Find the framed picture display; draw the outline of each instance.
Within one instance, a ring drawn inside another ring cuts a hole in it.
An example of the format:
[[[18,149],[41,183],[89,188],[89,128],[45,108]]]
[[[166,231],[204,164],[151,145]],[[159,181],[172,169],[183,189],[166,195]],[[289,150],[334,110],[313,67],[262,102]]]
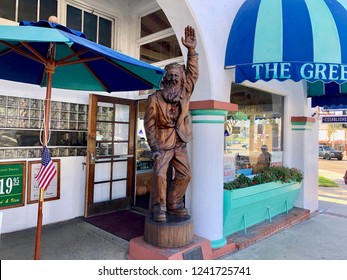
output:
[[[39,188],[37,180],[35,178],[39,171],[41,166],[41,160],[37,161],[28,161],[28,181],[27,202],[28,204],[37,203],[39,199],[40,188]],[[53,162],[56,168],[57,172],[56,176],[53,179],[48,187],[45,191],[44,196],[44,201],[56,200],[60,199],[60,159],[53,159]]]
[[[26,161],[14,161],[12,162],[0,162],[0,210],[8,208],[24,206],[25,194],[25,187],[26,179],[25,181],[26,167]]]

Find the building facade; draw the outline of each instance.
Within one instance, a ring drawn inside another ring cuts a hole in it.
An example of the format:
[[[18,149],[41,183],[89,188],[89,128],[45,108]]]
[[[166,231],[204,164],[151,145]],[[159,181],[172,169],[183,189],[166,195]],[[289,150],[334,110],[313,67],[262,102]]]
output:
[[[318,210],[318,161],[317,157],[318,135],[318,124],[311,116],[310,101],[307,97],[307,82],[279,81],[234,84],[234,69],[224,69],[224,62],[227,42],[231,26],[238,10],[244,1],[240,0],[231,1],[183,0],[178,1],[162,0],[79,1],[75,0],[24,1],[37,9],[31,10],[20,1],[13,0],[0,4],[0,24],[16,24],[23,19],[35,21],[46,19],[48,15],[56,14],[60,23],[82,31],[92,40],[160,67],[174,61],[184,63],[186,54],[179,42],[186,25],[194,26],[197,35],[200,70],[200,75],[191,101],[191,112],[194,139],[188,145],[192,169],[192,180],[186,195],[186,203],[193,217],[195,234],[210,239],[213,248],[223,247],[226,241],[223,235],[223,205],[224,159],[226,153],[247,157],[249,167],[253,164],[263,145],[267,145],[277,164],[295,167],[303,171],[305,178],[296,206],[314,211]],[[117,205],[113,209],[140,208],[139,187],[149,183],[145,176],[151,168],[150,163],[138,160],[141,149],[146,149],[142,118],[144,105],[148,92],[95,93],[54,89],[52,96],[51,151],[53,159],[59,160],[60,169],[59,190],[55,189],[51,199],[44,203],[43,223],[47,224],[99,213],[99,203],[113,199]],[[26,183],[23,205],[0,208],[2,233],[35,227],[37,220],[37,206],[35,199],[32,179],[36,162],[40,159],[40,145],[34,138],[40,136],[41,105],[45,95],[45,88],[0,80],[0,127],[1,133],[0,159],[1,163],[24,161],[27,167],[24,179]],[[103,138],[96,139],[96,155],[100,158],[109,156],[108,148],[112,145],[118,146],[120,155],[130,155],[139,161],[112,161],[113,165],[94,169],[95,175],[91,183],[88,139],[89,128],[100,132]],[[115,107],[119,108],[120,139],[102,134],[109,129],[100,122],[99,126],[92,128],[87,124],[93,113],[95,118],[112,114]],[[116,165],[119,177],[111,183],[113,191],[104,186],[98,190],[93,186],[105,181],[105,175]],[[95,111],[91,110],[91,93],[96,95]],[[127,136],[128,128],[133,130],[137,137]],[[127,173],[130,165],[132,171]]]

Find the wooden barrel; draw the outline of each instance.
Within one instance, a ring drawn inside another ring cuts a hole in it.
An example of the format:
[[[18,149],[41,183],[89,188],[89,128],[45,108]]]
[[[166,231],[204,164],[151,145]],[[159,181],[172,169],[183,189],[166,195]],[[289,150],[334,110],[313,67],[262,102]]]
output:
[[[155,246],[165,248],[175,248],[185,246],[193,243],[194,239],[193,224],[192,220],[190,216],[183,218],[172,215],[169,215],[167,222],[156,222],[151,219],[151,217],[146,217],[145,223],[144,240],[148,243]]]

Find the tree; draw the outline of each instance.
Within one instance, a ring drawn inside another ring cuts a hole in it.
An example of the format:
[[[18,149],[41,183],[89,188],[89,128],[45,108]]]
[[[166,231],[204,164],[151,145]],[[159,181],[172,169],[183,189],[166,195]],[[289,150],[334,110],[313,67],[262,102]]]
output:
[[[332,143],[332,147],[334,147],[334,141],[335,143],[334,134],[337,130],[344,130],[343,124],[339,123],[330,123],[332,124],[327,124],[327,134],[329,141],[330,142]]]

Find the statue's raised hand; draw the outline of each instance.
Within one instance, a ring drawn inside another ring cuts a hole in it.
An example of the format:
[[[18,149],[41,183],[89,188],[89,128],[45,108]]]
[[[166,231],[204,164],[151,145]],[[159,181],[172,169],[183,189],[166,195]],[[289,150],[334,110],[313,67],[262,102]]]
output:
[[[195,52],[196,44],[197,44],[195,35],[195,31],[193,27],[189,26],[188,25],[185,29],[185,38],[182,37],[181,40],[183,45],[188,49],[188,53],[190,54],[194,54]]]

